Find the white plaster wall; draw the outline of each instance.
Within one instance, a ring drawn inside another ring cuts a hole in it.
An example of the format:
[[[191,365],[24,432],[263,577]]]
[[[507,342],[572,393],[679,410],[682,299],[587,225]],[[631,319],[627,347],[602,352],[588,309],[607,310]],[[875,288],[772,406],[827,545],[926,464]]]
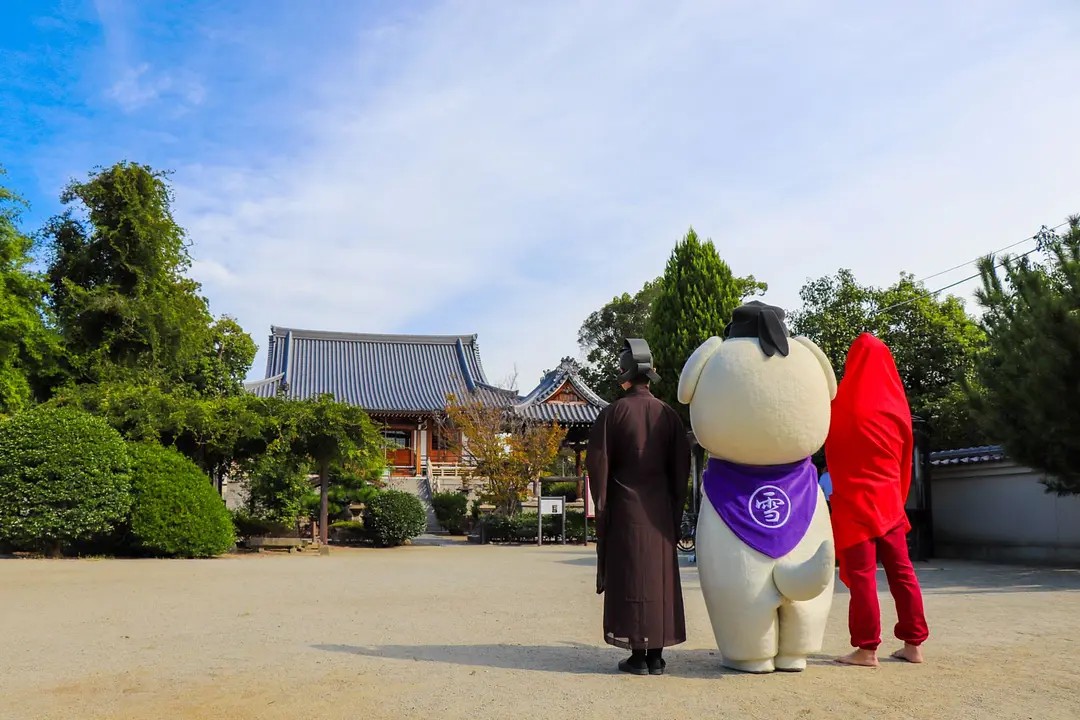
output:
[[[1080,563],[1080,496],[1059,497],[1047,492],[1039,480],[1042,474],[1007,461],[971,465],[941,466],[932,468],[932,495],[935,554],[940,557],[954,557],[1004,562]]]

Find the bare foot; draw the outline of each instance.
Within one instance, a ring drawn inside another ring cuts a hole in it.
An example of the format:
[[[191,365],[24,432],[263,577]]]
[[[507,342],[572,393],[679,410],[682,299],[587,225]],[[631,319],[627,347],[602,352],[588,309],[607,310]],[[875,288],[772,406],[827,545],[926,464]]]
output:
[[[848,655],[836,659],[837,663],[865,667],[878,667],[879,664],[875,650],[858,649]]]
[[[924,659],[920,646],[908,644],[905,644],[904,647],[894,652],[890,656],[891,658],[917,664],[922,663]]]

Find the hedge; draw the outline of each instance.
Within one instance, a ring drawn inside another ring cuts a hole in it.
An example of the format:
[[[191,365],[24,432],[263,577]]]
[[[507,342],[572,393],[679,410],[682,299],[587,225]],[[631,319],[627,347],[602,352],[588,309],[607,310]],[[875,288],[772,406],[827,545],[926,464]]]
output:
[[[0,424],[0,539],[18,549],[40,549],[51,555],[59,553],[63,545],[92,539],[109,533],[124,521],[131,507],[130,478],[132,463],[121,435],[103,420],[74,408],[39,407],[18,414]]]
[[[485,534],[487,539],[492,542],[512,543],[537,542],[537,515],[533,513],[524,513],[511,518],[495,515],[489,516],[482,521],[486,527]],[[566,525],[566,539],[568,543],[582,543],[584,539],[585,516],[583,512],[570,510],[567,514]],[[558,542],[562,525],[561,516],[553,515],[543,517],[543,542]],[[590,540],[595,539],[595,524],[591,521],[589,526]]]
[[[232,518],[210,480],[192,461],[174,449],[155,444],[132,443],[129,450],[133,460],[131,534],[138,548],[147,554],[177,557],[213,557],[227,552],[235,545],[235,529]]]

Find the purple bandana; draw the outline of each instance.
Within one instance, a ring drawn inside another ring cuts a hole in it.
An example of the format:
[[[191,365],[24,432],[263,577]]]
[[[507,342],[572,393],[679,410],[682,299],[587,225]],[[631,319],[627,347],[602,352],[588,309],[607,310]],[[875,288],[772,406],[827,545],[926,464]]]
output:
[[[791,464],[768,466],[747,466],[713,458],[708,461],[703,477],[703,488],[714,508],[733,533],[752,548],[774,559],[786,555],[802,540],[811,522],[818,501],[818,486],[816,470],[810,458]]]

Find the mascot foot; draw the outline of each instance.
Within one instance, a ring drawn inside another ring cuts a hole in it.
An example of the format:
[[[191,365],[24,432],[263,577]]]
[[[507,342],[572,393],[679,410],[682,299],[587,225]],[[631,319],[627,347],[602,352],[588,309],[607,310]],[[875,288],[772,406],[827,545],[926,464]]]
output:
[[[776,668],[773,659],[756,660],[744,661],[730,660],[726,658],[722,660],[722,665],[731,669],[746,673],[759,674],[772,673]]]
[[[803,656],[777,656],[774,661],[775,669],[782,672],[800,672],[805,670],[807,666],[807,659]]]
[[[876,651],[872,650],[858,649],[848,655],[839,658],[835,661],[842,664],[865,667],[878,667],[879,663],[877,657]]]
[[[904,644],[906,645],[889,656],[893,659],[900,660],[916,664],[922,663],[924,659],[920,646],[908,644]]]

